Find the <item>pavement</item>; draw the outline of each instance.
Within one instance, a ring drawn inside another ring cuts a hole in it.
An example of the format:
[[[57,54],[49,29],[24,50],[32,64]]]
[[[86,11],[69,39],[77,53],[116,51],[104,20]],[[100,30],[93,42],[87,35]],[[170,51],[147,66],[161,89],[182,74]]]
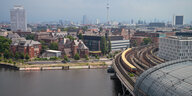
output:
[[[97,62],[101,61],[99,62],[104,62],[108,65],[111,65],[112,64],[112,60],[111,60],[107,58],[101,58],[99,59],[84,60],[70,60],[69,64],[70,63],[82,63],[86,62],[84,63],[89,62]],[[27,64],[62,64],[60,63],[66,64],[64,63],[60,60],[56,60],[58,61],[35,61],[27,62]]]

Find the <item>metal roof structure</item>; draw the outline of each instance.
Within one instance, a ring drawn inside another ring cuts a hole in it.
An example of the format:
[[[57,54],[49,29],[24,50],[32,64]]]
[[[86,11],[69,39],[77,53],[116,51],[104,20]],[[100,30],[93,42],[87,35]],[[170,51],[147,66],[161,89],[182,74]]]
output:
[[[186,60],[177,60],[164,63],[151,68],[140,75],[141,76],[137,79],[134,90],[135,96],[192,96],[192,62],[191,58],[190,60],[184,59]]]

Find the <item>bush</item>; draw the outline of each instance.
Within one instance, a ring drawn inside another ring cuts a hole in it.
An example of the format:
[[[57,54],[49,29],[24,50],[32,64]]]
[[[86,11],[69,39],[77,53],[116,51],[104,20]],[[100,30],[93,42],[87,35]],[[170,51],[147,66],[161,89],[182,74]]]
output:
[[[51,57],[50,60],[58,60],[60,58],[55,57]]]
[[[97,59],[101,58],[97,55],[95,55],[95,58]]]
[[[7,62],[7,59],[5,57],[4,62]]]
[[[134,77],[134,74],[133,73],[129,73],[130,78],[131,77]]]
[[[25,57],[26,60],[29,60],[30,58],[28,54],[26,54]]]
[[[8,63],[13,63],[12,59],[9,59]]]
[[[65,54],[64,58],[64,62],[65,61],[69,62],[69,59]]]
[[[75,60],[79,60],[80,58],[79,54],[77,52],[74,57]]]
[[[14,66],[16,65],[16,62],[13,62]]]
[[[86,54],[85,56],[85,59],[88,60],[89,60],[89,58]]]

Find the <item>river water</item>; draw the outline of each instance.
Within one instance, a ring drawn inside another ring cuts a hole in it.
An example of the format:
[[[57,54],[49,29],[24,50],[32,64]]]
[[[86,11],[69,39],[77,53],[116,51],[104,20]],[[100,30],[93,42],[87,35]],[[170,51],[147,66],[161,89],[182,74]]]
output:
[[[2,68],[0,68],[0,96],[117,96],[118,92],[116,91],[120,88],[119,83],[119,82],[110,79],[110,75],[113,75],[108,73],[107,73],[106,69],[87,69],[67,70],[57,70],[37,71],[18,71]]]

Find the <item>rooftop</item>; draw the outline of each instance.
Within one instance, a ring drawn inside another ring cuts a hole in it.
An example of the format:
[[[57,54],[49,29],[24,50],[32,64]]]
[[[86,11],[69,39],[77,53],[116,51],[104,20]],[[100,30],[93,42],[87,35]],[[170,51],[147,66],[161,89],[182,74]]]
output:
[[[192,92],[192,59],[188,60],[187,59],[185,60],[177,60],[164,63],[151,68],[140,75],[140,76],[137,80],[136,85],[135,83],[135,88],[134,92],[136,96],[140,96],[144,94],[148,96],[191,96]]]
[[[45,50],[48,52],[58,53],[62,51],[52,50]]]

